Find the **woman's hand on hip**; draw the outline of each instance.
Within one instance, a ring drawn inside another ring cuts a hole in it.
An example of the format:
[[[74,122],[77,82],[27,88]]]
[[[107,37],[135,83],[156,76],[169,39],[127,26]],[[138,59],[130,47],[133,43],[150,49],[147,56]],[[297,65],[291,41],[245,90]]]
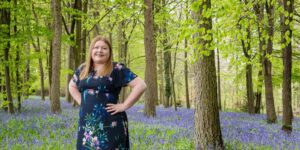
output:
[[[126,106],[122,103],[115,104],[111,103],[108,103],[106,108],[105,108],[109,113],[110,111],[111,115],[113,115],[117,113],[122,112],[126,110]]]

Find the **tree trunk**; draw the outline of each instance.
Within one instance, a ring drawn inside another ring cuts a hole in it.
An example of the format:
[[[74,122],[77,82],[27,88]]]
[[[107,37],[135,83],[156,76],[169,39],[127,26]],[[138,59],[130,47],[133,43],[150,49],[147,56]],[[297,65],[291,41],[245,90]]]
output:
[[[246,80],[247,98],[247,105],[248,113],[250,114],[254,114],[255,110],[254,105],[254,95],[253,88],[252,71],[252,66],[251,62],[252,56],[249,54],[247,53],[249,52],[251,48],[250,47],[251,32],[250,31],[250,25],[249,25],[246,30],[247,30],[247,37],[246,44],[244,39],[241,40],[243,52],[248,61],[246,67]]]
[[[218,106],[219,110],[222,110],[221,95],[221,89],[220,74],[220,62],[219,53],[219,49],[217,49],[217,66],[218,70],[217,77],[217,83],[218,91],[217,89],[218,97]]]
[[[267,122],[270,123],[275,123],[277,119],[275,108],[273,92],[272,75],[272,64],[270,60],[266,57],[265,57],[267,53],[268,56],[272,56],[273,46],[273,41],[272,41],[274,34],[274,7],[271,1],[273,0],[267,0],[266,3],[266,9],[268,21],[268,25],[267,29],[268,31],[267,48],[265,53],[264,51],[263,61],[264,65],[264,70],[265,90],[266,102]]]
[[[74,19],[75,19],[76,23],[76,33],[75,42],[76,44],[73,55],[75,59],[75,65],[73,69],[73,70],[77,69],[75,67],[79,66],[82,62],[81,61],[82,56],[80,55],[82,55],[81,48],[82,47],[81,44],[82,25],[81,20],[81,15],[76,15]],[[75,5],[75,9],[79,11],[80,12],[82,12],[82,1],[80,0],[76,0]],[[78,104],[74,99],[73,102],[73,106],[78,106]],[[68,92],[66,92],[66,94],[71,94]]]
[[[254,95],[253,88],[252,73],[252,64],[247,64],[246,67],[246,81],[247,91],[248,107],[248,113],[250,114],[254,114]]]
[[[29,89],[30,87],[28,81],[29,83],[30,75],[30,59],[27,59],[26,62],[26,66],[24,78],[24,83],[26,83],[25,86],[25,91],[24,89],[25,93],[22,95],[27,98],[28,98],[29,94]],[[31,52],[30,48],[30,44],[27,44],[26,52],[26,56],[29,58]]]
[[[82,32],[82,44],[81,44],[82,46],[80,52],[81,50],[81,61],[79,62],[84,62],[86,57],[86,52],[87,48],[86,41],[87,35],[87,31],[85,27]],[[87,1],[83,1],[83,13],[87,15],[88,1],[86,0]]]
[[[119,54],[118,52],[119,56],[119,62],[125,64],[126,64],[126,57],[127,53],[125,45],[126,38],[125,27],[125,20],[123,20],[119,22],[118,29],[118,44]],[[125,88],[122,88],[120,93],[120,97],[119,101],[122,102],[124,102],[125,98],[125,94],[126,90]]]
[[[4,48],[4,61],[6,62],[12,61],[10,60],[9,59],[10,41],[10,28],[11,22],[10,24],[11,19],[10,15],[11,13],[10,8],[2,7],[0,10],[1,18],[0,22],[1,28],[1,32],[3,32],[3,39],[2,38],[1,43],[6,43],[2,45],[6,45]],[[9,64],[7,63],[5,65],[5,81],[6,91],[8,103],[8,112],[12,114],[14,113],[13,101],[12,97],[11,88],[10,77],[10,73]],[[10,0],[7,0],[8,3],[10,3]],[[6,40],[3,40],[4,38]]]
[[[60,67],[61,59],[60,61],[61,45],[62,23],[61,17],[62,19],[61,12],[61,1],[59,0],[52,0],[51,3],[53,10],[52,15],[53,13],[53,22],[54,28],[53,44],[52,42],[53,48],[52,67],[52,76],[51,95],[51,112],[54,113],[59,113],[61,112],[60,101]]]
[[[294,1],[292,0],[283,0],[280,2],[285,12],[280,15],[281,40],[281,45],[285,45],[282,47],[283,63],[283,72],[282,93],[283,113],[283,117],[282,121],[283,124],[282,129],[287,132],[290,133],[292,130],[292,120],[293,118],[291,92],[291,79],[292,59],[292,45],[291,41],[292,37],[292,31],[291,24],[293,20],[292,14],[294,9],[293,4],[294,6]],[[285,15],[286,12],[289,15]]]
[[[260,113],[261,103],[261,98],[263,79],[262,71],[263,65],[263,49],[266,43],[262,33],[263,33],[263,29],[264,25],[263,21],[264,15],[264,3],[259,1],[253,5],[257,19],[257,25],[259,44],[259,50],[258,55],[260,63],[259,67],[258,76],[257,90],[255,94],[255,113]]]
[[[204,32],[199,32],[193,36],[198,39],[198,35],[200,40],[197,40],[197,47],[195,47],[195,52],[198,57],[195,63],[195,94],[195,125],[196,149],[224,149],[220,125],[218,106],[217,91],[216,71],[215,62],[214,58],[215,58],[214,52],[211,47],[208,46],[212,43],[212,33],[206,32],[212,30],[212,20],[211,16],[207,17],[204,17],[204,13],[211,9],[211,0],[200,1],[199,11],[193,13],[194,19],[197,24],[199,29],[204,28]],[[204,56],[206,55],[201,56],[201,51],[210,51],[210,56]],[[211,38],[203,38],[209,36],[211,37]],[[199,50],[200,46],[202,48]]]
[[[173,61],[174,59],[173,66],[173,70],[172,68],[172,64],[171,67],[171,71],[170,69],[171,75],[171,85],[172,93],[172,97],[174,104],[175,111],[177,111],[177,104],[176,99],[175,84],[175,80],[174,80],[176,65],[176,61],[177,53],[178,49],[179,41],[177,41],[175,50],[174,55]],[[179,17],[180,19],[181,17],[181,13]]]
[[[156,49],[154,46],[154,30],[153,23],[154,25],[153,16],[153,1],[151,0],[144,0],[144,3],[146,7],[144,9],[144,20],[145,18],[144,27],[144,42],[145,46],[146,62],[145,77],[145,81],[148,87],[145,93],[145,107],[144,114],[149,117],[153,117],[156,116],[156,111],[155,104],[158,98],[157,87],[157,70],[156,65],[157,67]]]
[[[17,110],[20,114],[21,110],[21,90],[20,73],[19,71],[20,67],[20,57],[19,46],[17,46],[16,53],[16,60],[15,58],[16,64],[15,63],[16,73],[16,83],[17,99],[18,104],[17,106]],[[16,9],[14,11],[14,33],[15,37],[16,37],[18,33],[17,32],[17,16]],[[17,7],[17,0],[14,0],[14,8],[18,8]]]
[[[51,93],[52,77],[52,64],[53,52],[53,48],[52,41],[53,43],[53,38],[49,38],[48,41],[49,46],[49,50],[47,59],[48,77],[49,81],[48,79],[49,83],[49,98],[51,101]],[[48,25],[48,29],[52,31],[54,30],[54,27],[52,23],[51,22],[50,20],[47,25]],[[53,12],[53,9],[51,5],[51,12]],[[53,19],[53,15],[52,13],[52,17]]]
[[[75,70],[78,65],[79,67],[81,57],[80,54],[81,45],[80,44],[81,27],[81,23],[77,23],[80,21],[80,16],[76,15],[72,15],[71,20],[70,31],[67,32],[69,32],[70,40],[71,41],[75,43],[75,45],[70,45],[69,49],[67,51],[67,68],[74,70]],[[78,105],[74,99],[73,100],[69,92],[68,86],[69,82],[66,82],[65,91],[66,101],[70,103],[73,103],[73,107],[74,106]],[[79,0],[75,0],[73,9],[78,10],[76,11],[81,11],[81,1]],[[67,81],[70,81],[72,77],[72,75],[71,74],[67,74],[66,77]],[[75,34],[75,30],[76,28],[76,32]]]
[[[44,73],[43,69],[42,58],[40,58],[38,59],[39,65],[40,75],[41,91],[41,99],[44,100],[45,100],[45,96],[44,81]],[[33,45],[35,49],[35,50],[37,53],[41,53],[40,46],[40,40],[38,36],[37,38],[37,45],[34,44],[34,40],[32,38],[33,42]],[[34,4],[32,4],[32,9],[36,23],[37,24],[39,24],[38,17],[36,13],[34,8]]]
[[[171,47],[168,42],[167,36],[166,23],[162,26],[161,32],[163,35],[164,36],[162,41],[161,42],[163,46],[163,54],[164,62],[163,60],[164,68],[164,78],[165,84],[164,93],[164,97],[165,101],[164,106],[166,108],[171,106],[170,104],[170,100],[172,92],[171,81],[171,54],[170,49]]]
[[[77,54],[79,55],[76,55],[76,59],[75,63],[77,67],[78,66],[82,63],[81,61],[82,55],[81,48],[82,50],[81,40],[82,36],[81,38],[82,30],[82,24],[81,20],[82,16],[81,15],[77,15],[75,16],[76,24],[76,37],[75,39],[76,45],[75,49],[76,48],[75,54]],[[78,11],[82,13],[82,1],[80,0],[76,0],[77,3],[76,8]]]
[[[165,96],[164,85],[164,81],[165,83],[164,79],[163,64],[164,60],[163,62],[163,53],[162,51],[164,50],[162,50],[157,54],[159,55],[158,59],[160,60],[160,63],[158,63],[158,75],[160,79],[159,86],[159,102],[158,100],[157,105],[163,104],[164,107],[167,107],[165,106],[166,104],[165,99],[164,94]]]
[[[186,107],[189,108],[190,108],[190,105],[189,92],[188,76],[188,64],[187,55],[187,51],[185,51],[184,54],[184,59],[185,59],[184,63],[184,67],[185,81],[185,86],[186,102]],[[187,40],[185,37],[185,50],[187,50]]]

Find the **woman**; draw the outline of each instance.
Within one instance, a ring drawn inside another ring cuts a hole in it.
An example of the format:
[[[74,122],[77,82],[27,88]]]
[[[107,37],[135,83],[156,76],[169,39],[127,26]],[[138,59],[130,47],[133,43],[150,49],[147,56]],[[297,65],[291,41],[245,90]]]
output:
[[[86,62],[76,69],[73,79],[69,83],[69,92],[75,100],[80,106],[78,126],[77,147],[78,150],[87,149],[116,150],[114,149],[129,149],[129,140],[127,116],[125,110],[129,109],[139,98],[146,89],[146,83],[122,64],[114,62],[112,62],[112,48],[110,43],[105,37],[97,36],[92,41],[90,45],[89,52]],[[118,99],[121,88],[128,85],[133,89],[123,103],[118,103]]]

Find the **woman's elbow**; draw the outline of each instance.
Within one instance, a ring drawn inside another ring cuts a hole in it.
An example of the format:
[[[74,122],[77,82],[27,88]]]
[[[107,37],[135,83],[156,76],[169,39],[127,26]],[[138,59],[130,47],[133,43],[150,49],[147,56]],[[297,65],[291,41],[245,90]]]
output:
[[[144,92],[147,88],[147,84],[143,81],[141,82],[143,89]]]

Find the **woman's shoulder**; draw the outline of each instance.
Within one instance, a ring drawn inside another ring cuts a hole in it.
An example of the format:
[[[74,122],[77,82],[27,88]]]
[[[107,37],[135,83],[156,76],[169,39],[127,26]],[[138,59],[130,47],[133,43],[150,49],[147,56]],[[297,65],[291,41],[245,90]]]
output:
[[[78,72],[79,71],[82,71],[83,69],[86,65],[87,64],[83,63],[78,66],[80,67],[77,67]]]
[[[113,62],[113,69],[121,70],[121,69],[126,67],[127,66],[123,63],[119,62]]]

